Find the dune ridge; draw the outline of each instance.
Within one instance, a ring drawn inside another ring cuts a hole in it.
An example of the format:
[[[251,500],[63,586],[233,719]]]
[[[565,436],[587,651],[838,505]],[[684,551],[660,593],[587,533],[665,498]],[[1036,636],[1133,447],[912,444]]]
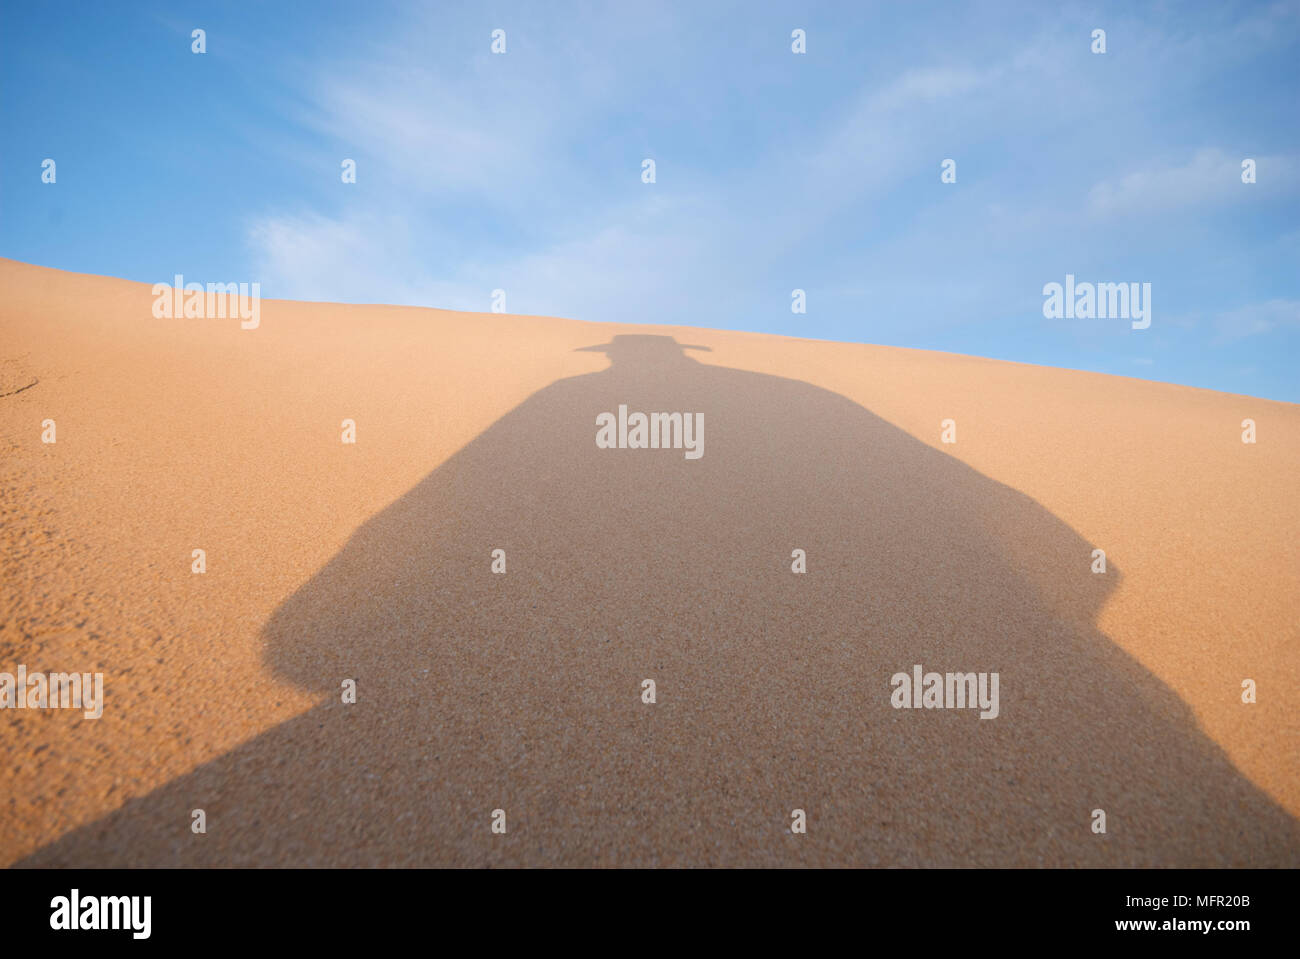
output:
[[[70,711],[4,710],[0,863],[28,865],[366,864],[535,865],[1299,865],[1300,535],[1300,406],[1167,384],[940,353],[677,326],[634,326],[504,314],[264,300],[257,330],[226,319],[154,319],[149,285],[0,261],[0,426],[4,437],[1,668],[103,670],[105,715],[89,724]],[[1001,673],[1001,716],[892,709],[888,677],[917,665]],[[707,425],[706,454],[597,448],[595,416],[619,408],[701,412]],[[209,834],[190,834],[190,809],[208,810]],[[808,835],[788,834],[793,808],[808,810]],[[509,833],[489,833],[492,809],[507,809]],[[357,679],[358,703],[339,702],[339,681]],[[1107,809],[1108,834],[1090,832],[1089,812]],[[1258,683],[1259,702],[1241,704],[1242,679]],[[794,548],[807,550],[808,573],[790,573]],[[490,572],[491,549],[507,552],[506,575]],[[1258,423],[1258,443],[1241,443],[1242,419]],[[639,700],[645,677],[659,686],[655,706]],[[342,420],[356,421],[357,444],[340,443]],[[207,551],[207,573],[191,573],[192,549]],[[1090,572],[1095,548],[1106,550],[1108,573]],[[942,420],[956,421],[957,443],[940,442]],[[45,419],[57,421],[57,443],[40,442]]]

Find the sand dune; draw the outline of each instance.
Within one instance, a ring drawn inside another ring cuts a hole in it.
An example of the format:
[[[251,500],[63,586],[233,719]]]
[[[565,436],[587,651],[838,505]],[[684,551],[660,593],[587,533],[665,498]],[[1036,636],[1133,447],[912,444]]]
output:
[[[1300,406],[1151,382],[937,353],[708,330],[405,308],[263,301],[257,330],[230,319],[154,319],[150,286],[0,261],[0,427],[4,437],[0,670],[102,670],[107,694],[100,720],[69,710],[3,710],[0,863],[26,865],[1300,865],[1300,658]],[[890,676],[913,669],[999,673],[1000,713],[892,708]],[[702,413],[705,453],[597,448],[596,415],[618,409]],[[792,809],[807,810],[808,834],[790,834]],[[806,550],[808,573],[791,573],[792,549]],[[1258,443],[1240,442],[1245,417],[1257,421]],[[1258,703],[1240,702],[1244,678],[1257,682]],[[358,702],[341,702],[343,679],[357,680]],[[189,830],[195,808],[207,812],[207,834]],[[342,420],[356,421],[357,443],[340,442]],[[496,808],[506,810],[506,835],[489,830]],[[656,681],[657,704],[640,701],[645,678]],[[191,572],[193,549],[206,550],[207,572]],[[492,550],[505,550],[507,573],[491,572]],[[946,418],[956,421],[957,443],[939,441]],[[1107,814],[1106,835],[1090,830],[1095,808]],[[57,443],[41,442],[44,420],[57,422]],[[1090,570],[1096,548],[1106,551],[1107,573]]]

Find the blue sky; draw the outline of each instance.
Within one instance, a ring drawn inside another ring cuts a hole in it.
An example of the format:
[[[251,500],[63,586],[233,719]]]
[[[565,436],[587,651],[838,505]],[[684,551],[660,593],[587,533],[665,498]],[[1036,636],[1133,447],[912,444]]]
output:
[[[493,289],[506,290],[508,311],[623,322],[682,324],[934,349],[1161,380],[1297,402],[1300,385],[1300,3],[747,3],[591,4],[6,3],[0,23],[0,255],[32,263],[141,281],[261,282],[263,296],[489,310]],[[1082,281],[1151,283],[1152,327],[1134,331],[1126,319],[1044,319],[1042,287],[1070,273]],[[792,289],[806,290],[807,314],[791,313]],[[1256,160],[1257,183],[1241,183],[1242,159]],[[791,53],[793,29],[806,30],[807,54]],[[191,53],[192,29],[205,29],[207,53]],[[492,30],[506,30],[506,54],[490,52]],[[57,183],[41,183],[43,159],[57,161]],[[356,160],[357,183],[340,182],[343,159]],[[943,159],[956,160],[957,183],[940,182]],[[656,160],[656,183],[641,182],[642,159]],[[1090,52],[1095,28],[1106,30],[1106,54]]]

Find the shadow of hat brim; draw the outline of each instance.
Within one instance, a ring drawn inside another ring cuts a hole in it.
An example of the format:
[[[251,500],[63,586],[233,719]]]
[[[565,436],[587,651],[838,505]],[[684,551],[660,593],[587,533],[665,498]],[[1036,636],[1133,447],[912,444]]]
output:
[[[573,352],[608,352],[613,349],[618,348],[621,344],[607,343],[584,347],[574,348]],[[678,348],[685,350],[695,350],[711,352],[711,348],[703,345],[675,344]]]

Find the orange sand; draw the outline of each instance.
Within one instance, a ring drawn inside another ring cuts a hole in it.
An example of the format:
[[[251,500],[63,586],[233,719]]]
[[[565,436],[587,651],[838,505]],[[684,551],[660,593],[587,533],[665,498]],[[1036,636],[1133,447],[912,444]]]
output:
[[[0,261],[0,510],[0,670],[102,670],[108,697],[99,721],[69,709],[0,711],[0,863],[28,865],[349,864],[546,865],[1300,865],[1300,657],[1300,406],[1183,387],[947,354],[681,327],[645,327],[423,309],[264,301],[257,331],[224,319],[154,320],[150,286]],[[971,710],[893,710],[889,677],[919,663],[929,671],[998,671],[1002,715],[984,722]],[[623,404],[634,410],[703,412],[706,452],[596,449],[595,416]],[[807,835],[789,833],[792,809],[807,810]],[[357,679],[358,703],[341,703],[342,679]],[[792,549],[807,550],[808,573],[790,572]],[[956,420],[958,443],[940,443],[942,419]],[[1258,704],[1241,703],[1242,679],[1257,681]],[[339,442],[344,418],[357,421],[357,444]],[[1258,444],[1240,442],[1245,417],[1258,423]],[[207,550],[207,573],[191,573],[192,549]],[[1092,549],[1106,550],[1108,573],[1091,573]],[[207,834],[189,831],[194,808],[206,810]],[[490,572],[494,548],[507,551],[506,575]],[[658,703],[640,702],[644,678],[656,680]],[[1091,833],[1094,808],[1106,810],[1107,834]],[[57,443],[40,442],[44,419],[57,421]],[[506,810],[507,834],[489,829],[496,808]]]

